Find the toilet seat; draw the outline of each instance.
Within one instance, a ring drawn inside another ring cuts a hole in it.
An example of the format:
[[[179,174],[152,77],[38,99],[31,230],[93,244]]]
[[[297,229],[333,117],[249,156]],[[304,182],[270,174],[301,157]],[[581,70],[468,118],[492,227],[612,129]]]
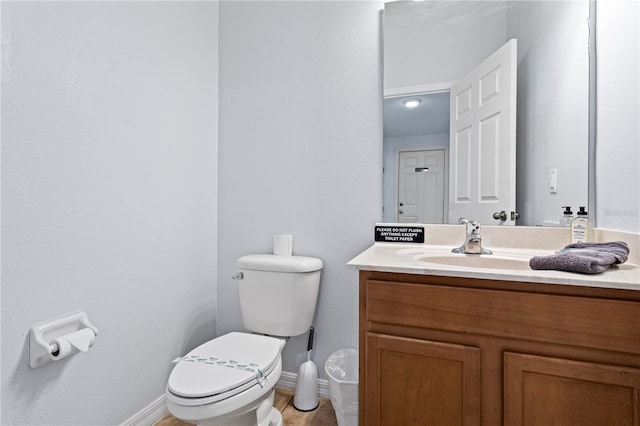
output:
[[[243,392],[255,386],[261,387],[266,386],[270,388],[272,383],[267,386],[265,382],[278,363],[283,343],[280,339],[266,336],[243,333],[233,332],[207,342],[196,348],[180,359],[170,375],[167,387],[175,402],[181,405],[199,405],[208,404],[228,398]]]

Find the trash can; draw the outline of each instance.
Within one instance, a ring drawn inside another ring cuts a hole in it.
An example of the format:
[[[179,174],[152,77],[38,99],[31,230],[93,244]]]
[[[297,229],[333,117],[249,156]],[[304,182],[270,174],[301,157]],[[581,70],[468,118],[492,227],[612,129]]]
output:
[[[328,380],[330,399],[336,415],[338,426],[358,426],[358,349],[342,349],[335,352],[329,356],[325,364],[325,370],[328,376]]]

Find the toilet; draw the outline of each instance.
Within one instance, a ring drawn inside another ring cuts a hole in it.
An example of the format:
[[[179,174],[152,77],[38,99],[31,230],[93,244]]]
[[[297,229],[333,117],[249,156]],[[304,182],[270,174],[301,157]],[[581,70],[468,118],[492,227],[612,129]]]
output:
[[[240,257],[235,264],[239,272],[233,277],[238,279],[240,304],[244,328],[256,334],[241,332],[232,332],[203,343],[184,356],[177,359],[166,386],[167,409],[175,418],[199,425],[250,426],[282,426],[282,416],[273,406],[276,384],[282,372],[281,351],[285,344],[285,338],[306,333],[311,327],[316,306],[322,263],[320,259],[302,256],[283,256],[267,254],[255,254]]]

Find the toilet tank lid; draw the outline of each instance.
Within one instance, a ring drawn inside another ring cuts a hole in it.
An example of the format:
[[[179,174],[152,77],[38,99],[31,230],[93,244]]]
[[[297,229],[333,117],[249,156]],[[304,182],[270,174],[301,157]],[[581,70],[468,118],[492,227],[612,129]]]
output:
[[[236,267],[240,269],[280,272],[310,272],[319,270],[323,268],[323,264],[321,260],[313,257],[299,256],[285,256],[269,254],[253,254],[240,257],[236,263]]]

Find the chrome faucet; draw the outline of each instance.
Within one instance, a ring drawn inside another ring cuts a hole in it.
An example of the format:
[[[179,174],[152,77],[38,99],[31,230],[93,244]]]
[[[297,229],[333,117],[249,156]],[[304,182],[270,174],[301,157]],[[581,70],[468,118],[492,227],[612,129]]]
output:
[[[463,245],[452,250],[453,253],[476,254],[492,254],[492,251],[487,249],[482,248],[482,242],[480,234],[480,224],[476,221],[471,221],[461,217],[457,223],[466,225],[466,237]]]

